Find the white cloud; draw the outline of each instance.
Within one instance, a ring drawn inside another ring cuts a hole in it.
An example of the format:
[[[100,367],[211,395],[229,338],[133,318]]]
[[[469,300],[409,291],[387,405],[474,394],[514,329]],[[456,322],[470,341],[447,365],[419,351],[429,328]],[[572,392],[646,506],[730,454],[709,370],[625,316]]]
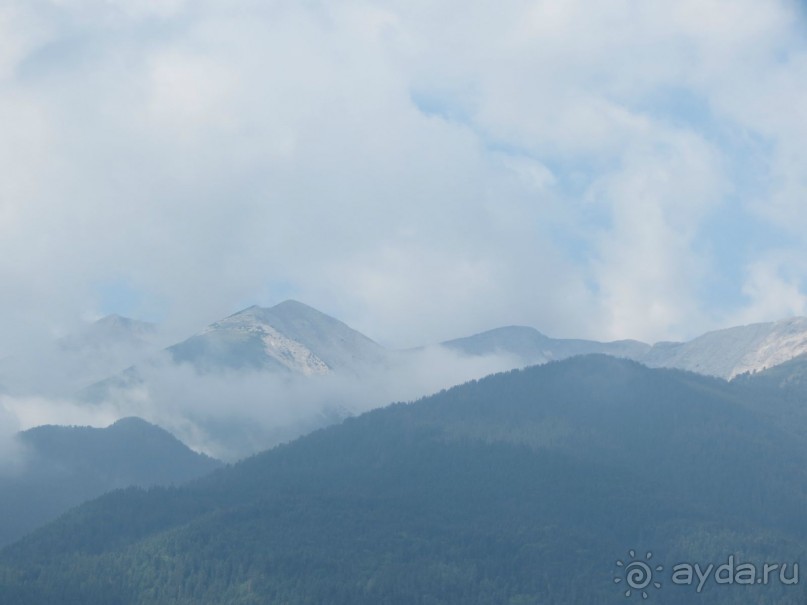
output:
[[[713,268],[708,261],[697,254],[692,245],[702,219],[722,201],[727,187],[717,152],[698,136],[688,133],[666,133],[658,143],[637,150],[626,156],[621,170],[593,186],[594,202],[610,207],[611,224],[600,240],[600,257],[595,272],[604,311],[610,314],[611,337],[616,339],[627,333],[636,338],[652,340],[661,324],[681,338],[708,323],[697,303],[697,289]]]
[[[68,399],[55,399],[38,396],[12,396],[2,395],[0,399],[0,406],[4,411],[14,434],[15,432],[47,424],[106,427],[119,417],[116,410],[110,407],[100,406],[82,406]]]
[[[554,335],[662,338],[688,335],[725,323],[742,298],[741,284],[719,310],[707,309],[701,295],[713,274],[724,270],[696,244],[713,212],[749,207],[776,229],[802,231],[805,184],[799,159],[805,140],[804,42],[796,5],[783,1],[719,0],[664,3],[628,0],[480,4],[352,1],[333,5],[237,0],[233,2],[44,0],[6,3],[0,13],[0,157],[4,178],[0,185],[0,327],[6,354],[33,337],[48,338],[82,315],[99,311],[99,286],[119,281],[140,295],[133,311],[163,317],[180,336],[252,302],[270,304],[290,294],[350,322],[380,341],[399,346],[428,342],[504,324],[528,323]],[[731,186],[749,165],[760,172],[753,194]]]
[[[376,366],[364,368],[359,374],[288,375],[246,370],[200,374],[189,365],[174,365],[167,357],[154,359],[138,367],[139,381],[107,389],[101,402],[94,403],[36,397],[7,397],[0,400],[14,414],[23,428],[48,423],[106,426],[120,417],[137,416],[166,428],[191,447],[222,459],[233,460],[294,438],[346,416],[357,414],[397,401],[410,401],[463,382],[520,366],[519,360],[505,355],[467,357],[436,345],[422,350],[398,353],[390,367]]]
[[[749,302],[732,318],[736,324],[744,324],[767,321],[771,318],[782,318],[807,315],[807,296],[804,292],[804,277],[805,266],[803,258],[788,258],[789,255],[780,253],[770,255],[753,263],[747,268],[742,290]]]

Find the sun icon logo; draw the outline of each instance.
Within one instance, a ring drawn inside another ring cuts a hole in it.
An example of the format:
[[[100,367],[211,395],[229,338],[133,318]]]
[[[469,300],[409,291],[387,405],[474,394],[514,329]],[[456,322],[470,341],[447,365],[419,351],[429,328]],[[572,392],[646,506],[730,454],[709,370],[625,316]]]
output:
[[[616,565],[619,569],[619,575],[614,578],[614,583],[619,584],[624,581],[628,589],[624,592],[625,597],[630,597],[634,594],[641,594],[643,599],[648,599],[648,594],[647,590],[651,585],[657,589],[661,589],[661,583],[653,580],[653,573],[663,571],[663,565],[657,565],[653,567],[651,562],[652,556],[652,552],[647,552],[644,559],[637,558],[636,551],[630,550],[628,553],[630,559],[624,562],[621,560],[616,560]]]

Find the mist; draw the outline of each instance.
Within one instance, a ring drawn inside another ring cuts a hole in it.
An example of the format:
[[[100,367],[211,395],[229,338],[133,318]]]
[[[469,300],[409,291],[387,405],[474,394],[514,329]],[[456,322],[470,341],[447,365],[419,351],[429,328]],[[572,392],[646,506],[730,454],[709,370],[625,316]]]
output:
[[[519,366],[518,360],[510,356],[467,357],[439,346],[394,354],[393,364],[365,367],[357,374],[281,375],[258,371],[200,372],[188,364],[173,364],[167,355],[138,368],[138,381],[109,389],[101,402],[92,404],[73,402],[67,404],[68,409],[75,409],[77,417],[92,421],[96,409],[101,422],[108,422],[111,414],[119,416],[138,416],[169,430],[193,449],[218,458],[231,461],[289,440],[347,417],[395,402],[413,400],[463,382]]]
[[[187,364],[175,364],[165,352],[136,367],[136,379],[115,381],[105,386],[102,398],[89,401],[81,396],[53,397],[42,395],[0,396],[4,418],[5,451],[12,453],[14,432],[45,424],[105,427],[122,417],[137,416],[167,429],[194,450],[229,461],[257,452],[345,418],[394,402],[406,402],[488,374],[517,367],[520,363],[515,357],[504,355],[468,357],[440,346],[432,346],[416,350],[392,353],[389,364],[364,367],[359,373],[331,373],[317,376],[281,375],[258,371],[221,371],[204,373]]]

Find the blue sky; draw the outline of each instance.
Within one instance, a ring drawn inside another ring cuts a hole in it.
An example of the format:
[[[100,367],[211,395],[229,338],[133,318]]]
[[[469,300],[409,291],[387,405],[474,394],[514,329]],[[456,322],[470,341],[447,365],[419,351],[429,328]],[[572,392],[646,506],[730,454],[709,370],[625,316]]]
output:
[[[807,203],[803,151],[807,146],[807,30],[801,4],[782,0],[681,0],[672,3],[641,0],[516,0],[494,3],[395,1],[337,3],[241,0],[8,0],[0,9],[0,241],[0,328],[6,353],[23,342],[69,331],[76,322],[112,312],[163,322],[182,336],[250,304],[270,305],[292,296],[339,317],[385,344],[402,347],[450,338],[500,325],[529,324],[551,335],[599,338],[682,339],[719,327],[807,313]]]

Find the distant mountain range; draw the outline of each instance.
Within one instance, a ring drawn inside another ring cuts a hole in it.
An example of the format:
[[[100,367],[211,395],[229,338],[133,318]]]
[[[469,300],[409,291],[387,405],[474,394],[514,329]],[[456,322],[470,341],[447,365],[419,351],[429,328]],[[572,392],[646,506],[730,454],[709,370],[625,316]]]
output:
[[[552,338],[530,327],[508,326],[430,346],[402,351],[388,350],[342,322],[300,302],[289,300],[270,308],[250,307],[212,324],[187,339],[144,358],[141,362],[77,391],[79,400],[94,405],[113,403],[123,415],[139,415],[171,428],[190,427],[209,442],[194,444],[230,461],[391,400],[416,398],[463,381],[505,369],[519,368],[586,354],[605,354],[638,361],[651,367],[671,367],[729,379],[746,372],[756,372],[783,363],[807,352],[807,319],[799,318],[709,332],[688,342],[648,344],[633,340],[609,342]],[[293,412],[276,414],[270,425],[234,418],[219,421],[214,414],[193,412],[199,398],[222,387],[222,397],[252,397],[251,410],[265,409],[270,402]],[[279,381],[257,385],[246,395],[210,382],[216,376],[233,387],[257,376],[277,377]],[[163,412],[170,397],[170,407],[187,411],[182,419],[167,418]],[[144,330],[117,317],[108,324],[140,333]],[[297,404],[301,389],[309,393],[306,406]],[[452,374],[442,368],[447,365],[459,370]],[[365,402],[357,406],[358,392]],[[182,376],[168,376],[177,369]],[[154,402],[143,408],[142,401]]]
[[[397,352],[387,350],[347,325],[300,302],[289,300],[270,308],[253,306],[212,324],[197,334],[166,349],[174,362],[190,364],[201,372],[236,370],[257,370],[305,375],[319,375],[335,372],[361,373],[381,364],[394,364]],[[807,352],[807,318],[793,318],[786,320],[735,327],[709,332],[688,342],[663,342],[652,345],[634,340],[603,342],[580,339],[560,339],[547,336],[532,327],[508,326],[439,344],[446,349],[465,356],[485,356],[504,355],[511,358],[515,368],[586,354],[601,353],[639,361],[651,367],[672,367],[728,379],[745,372],[754,372],[780,364]],[[116,317],[111,324],[127,321]],[[130,338],[128,329],[122,336]]]
[[[531,327],[509,326],[441,343],[444,348],[468,356],[505,355],[512,357],[516,368],[585,354],[600,353],[639,361],[651,367],[672,367],[728,379],[745,372],[754,372],[780,364],[807,352],[807,318],[793,318],[781,321],[748,325],[709,332],[688,342],[663,342],[652,345],[633,340],[602,342],[580,339],[551,338]],[[168,349],[176,362],[188,362],[205,371],[238,368],[257,368],[309,375],[348,370],[361,372],[381,362],[394,363],[389,351],[343,323],[297,301],[287,301],[271,308],[252,307],[213,324],[201,333]]]
[[[557,339],[548,337],[531,327],[509,326],[488,331],[468,337],[442,342],[442,346],[465,355],[474,356],[499,355],[508,355],[518,362],[519,366],[535,365],[579,355],[598,353],[632,359],[642,358],[652,347],[639,341],[626,340],[604,343],[595,341],[576,339]]]
[[[34,359],[18,358],[0,369],[0,382],[12,393],[26,393],[22,385],[32,386],[34,394],[74,399],[82,406],[101,406],[119,416],[139,416],[168,428],[193,447],[231,461],[388,402],[414,399],[488,373],[596,353],[635,360],[648,366],[678,368],[726,379],[777,367],[807,353],[807,318],[798,318],[713,331],[687,342],[648,344],[631,340],[608,342],[553,338],[530,327],[508,326],[426,347],[402,351],[388,350],[342,322],[300,302],[289,300],[270,308],[250,307],[212,324],[181,342],[162,348],[157,327],[113,315],[88,326],[78,334],[58,341],[47,356]],[[82,386],[67,393],[65,385]],[[44,384],[44,393],[34,390]]]
[[[447,347],[469,355],[510,354],[525,366],[583,354],[600,353],[636,360],[651,367],[670,367],[730,379],[742,373],[759,371],[781,364],[807,352],[807,318],[793,318],[780,321],[742,326],[709,332],[688,342],[663,342],[652,345],[636,341],[628,340],[605,343],[585,340],[549,338],[532,328],[515,326],[496,329],[476,335],[443,343]]]
[[[731,383],[679,370],[651,369],[631,361],[593,354],[487,377],[413,403],[387,406],[314,433],[178,488],[118,491],[80,507],[0,553],[0,601],[5,605],[102,605],[132,603],[264,603],[352,605],[428,603],[454,605],[565,603],[626,604],[626,563],[652,555],[654,584],[642,584],[651,602],[669,605],[713,604],[793,605],[806,602],[807,587],[778,582],[719,585],[710,578],[701,594],[694,585],[674,585],[670,580],[673,564],[723,565],[732,556],[740,563],[788,563],[787,577],[792,578],[792,564],[807,558],[807,524],[803,515],[807,494],[807,415],[789,417],[787,397],[761,373]],[[645,601],[634,582],[632,600]]]
[[[137,365],[153,363],[166,357],[174,363],[190,365],[199,372],[262,371],[286,375],[313,376],[335,373],[361,377],[381,367],[394,370],[395,364],[423,350],[390,351],[340,321],[302,303],[290,299],[270,308],[250,307],[214,323],[184,340],[164,348],[157,325],[112,315],[84,327],[80,332],[57,340],[51,348],[34,356],[0,360],[0,382],[8,392],[67,396],[76,392],[96,402],[104,397],[105,389],[126,387],[138,383]],[[498,356],[515,368],[584,354],[601,353],[635,360],[652,367],[673,367],[729,379],[746,372],[757,372],[807,353],[807,318],[792,319],[735,327],[709,332],[687,342],[661,342],[652,345],[634,340],[608,342],[550,337],[529,326],[507,326],[433,345],[466,357]]]

